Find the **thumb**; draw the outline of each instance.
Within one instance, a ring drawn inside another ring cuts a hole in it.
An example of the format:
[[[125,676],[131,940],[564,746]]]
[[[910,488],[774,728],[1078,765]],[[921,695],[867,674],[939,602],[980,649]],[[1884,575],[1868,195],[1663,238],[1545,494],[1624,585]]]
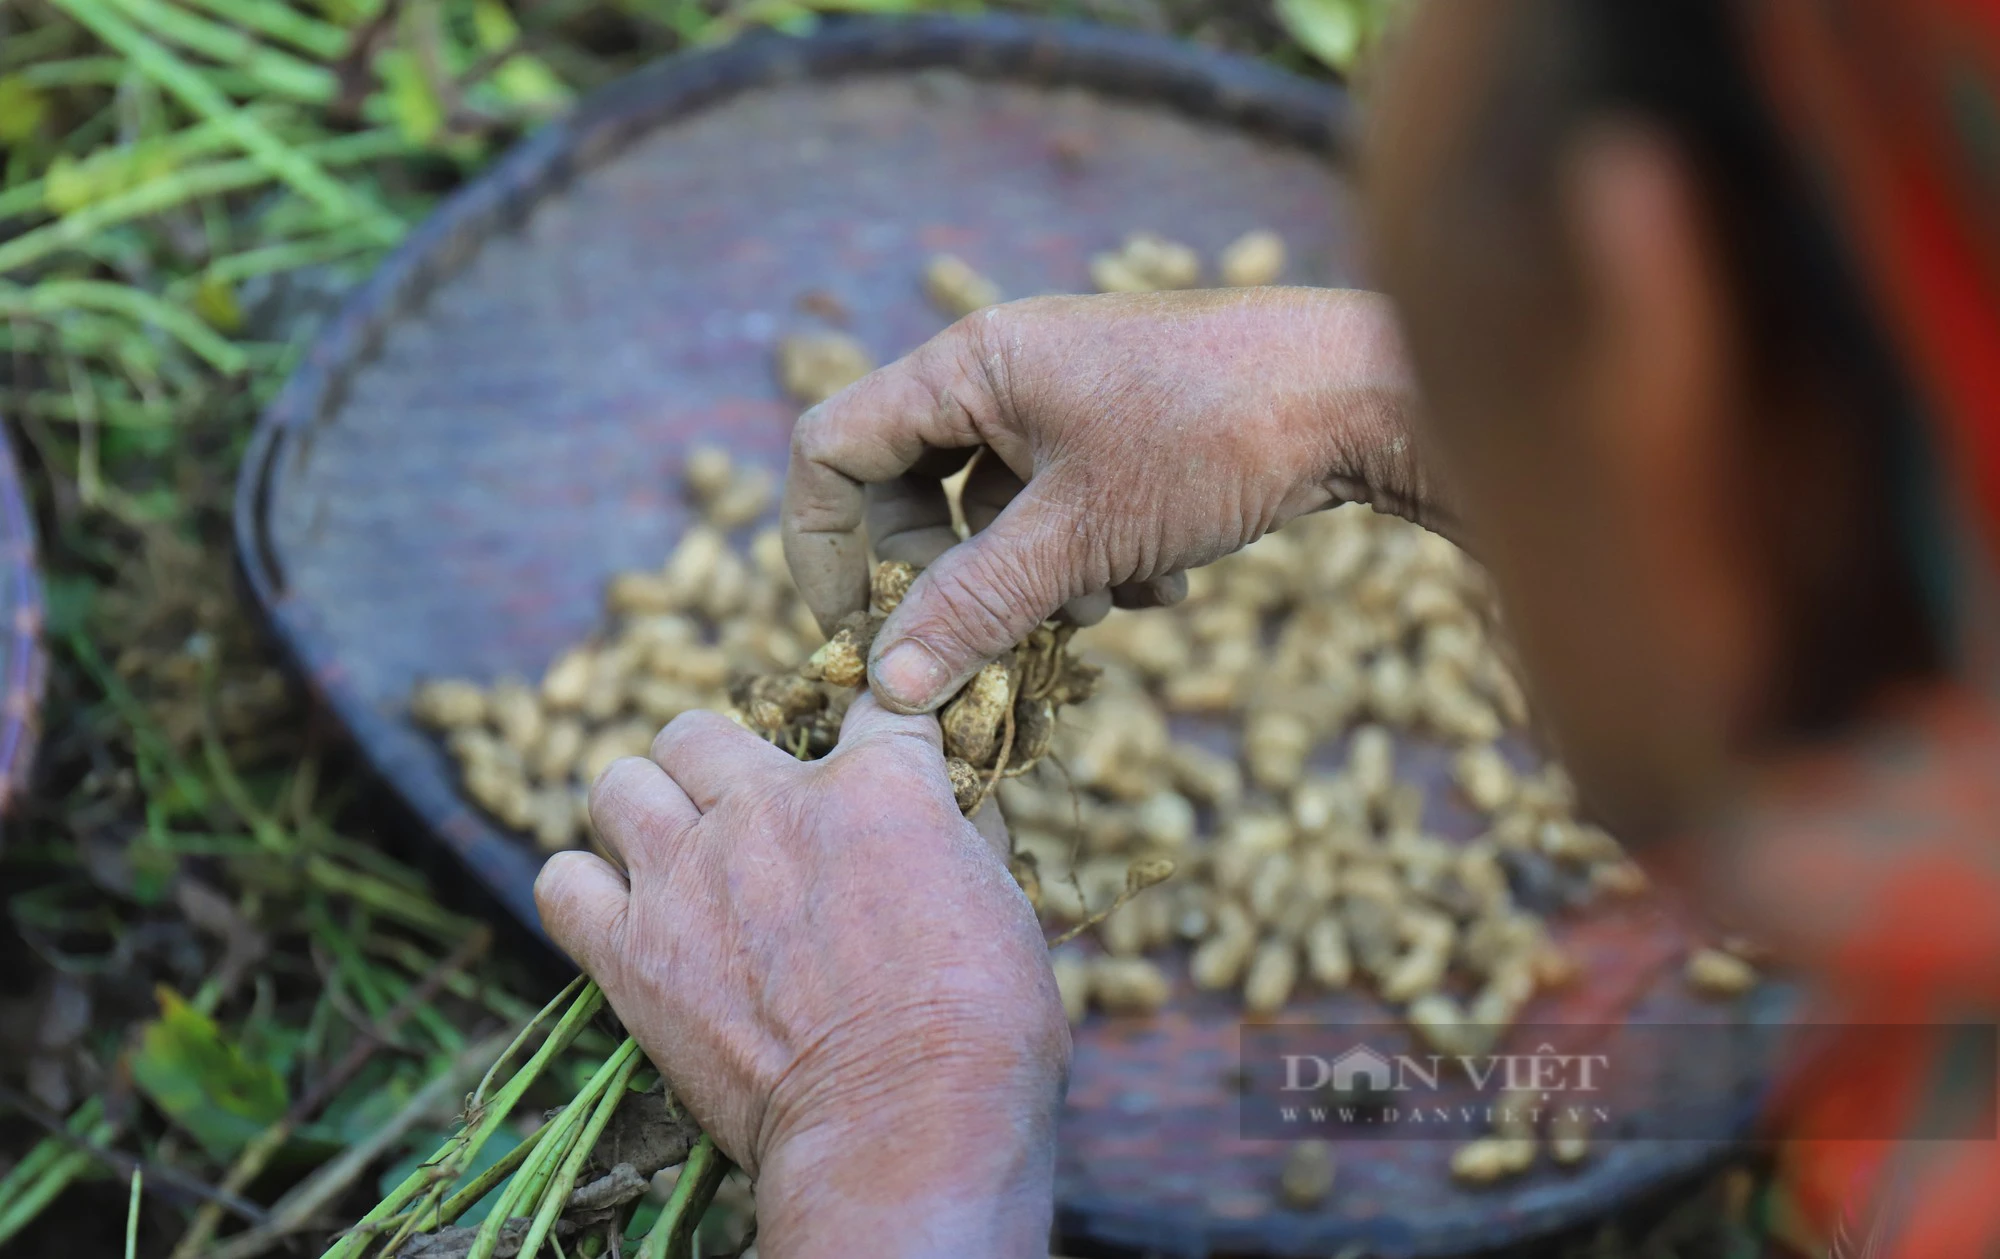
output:
[[[550,856],[535,881],[534,896],[543,927],[553,942],[585,972],[601,982],[603,970],[617,959],[616,943],[628,907],[630,888],[625,878],[609,863],[594,854],[582,851],[566,851]]]
[[[1049,510],[1034,499],[1032,486],[985,530],[948,550],[920,575],[877,635],[869,669],[873,690],[886,708],[903,713],[922,713],[936,708],[982,667],[1022,641],[1072,594],[1073,576],[1051,552],[1046,540],[1061,535],[1049,519]]]
[[[836,755],[841,755],[857,748],[874,745],[893,739],[907,739],[928,749],[933,756],[942,755],[942,735],[938,722],[929,716],[899,714],[882,706],[876,696],[865,692],[855,699],[844,715]]]

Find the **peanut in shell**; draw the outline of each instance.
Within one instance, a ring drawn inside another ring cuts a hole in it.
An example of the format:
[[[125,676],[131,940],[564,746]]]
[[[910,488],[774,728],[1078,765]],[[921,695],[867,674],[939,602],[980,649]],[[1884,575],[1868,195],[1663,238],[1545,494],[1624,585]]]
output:
[[[995,662],[983,667],[945,708],[940,719],[946,753],[981,767],[991,765],[999,749],[1003,725],[1011,699],[1011,680],[1006,664]]]

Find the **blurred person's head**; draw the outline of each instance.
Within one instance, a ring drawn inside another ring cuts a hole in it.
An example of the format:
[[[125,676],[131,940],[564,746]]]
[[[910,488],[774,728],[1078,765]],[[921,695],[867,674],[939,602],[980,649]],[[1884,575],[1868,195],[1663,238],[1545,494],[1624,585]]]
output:
[[[1420,6],[1382,83],[1365,174],[1382,280],[1400,305],[1426,399],[1426,434],[1465,505],[1476,547],[1495,572],[1544,717],[1593,806],[1637,833],[1685,822],[1722,796],[1733,766],[1758,749],[1837,726],[1885,682],[1929,670],[1937,655],[1911,566],[1906,491],[1921,455],[1900,375],[1860,297],[1862,291],[1769,115],[1733,0],[1437,0]]]

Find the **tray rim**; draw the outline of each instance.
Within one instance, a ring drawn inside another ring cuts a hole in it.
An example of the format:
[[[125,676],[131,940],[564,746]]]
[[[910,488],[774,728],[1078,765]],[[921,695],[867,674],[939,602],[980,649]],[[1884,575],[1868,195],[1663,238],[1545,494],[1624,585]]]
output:
[[[441,841],[517,921],[544,940],[530,887],[545,855],[509,836],[468,805],[447,778],[383,753],[390,728],[403,723],[382,713],[346,684],[331,643],[319,634],[308,609],[289,599],[267,524],[275,471],[313,427],[339,406],[352,374],[375,358],[388,325],[421,307],[431,292],[460,272],[489,238],[520,227],[535,206],[654,130],[745,92],[789,82],[937,68],[984,78],[1073,86],[1276,137],[1340,163],[1348,156],[1353,113],[1342,88],[1292,74],[1260,60],[1143,32],[1070,21],[990,14],[977,16],[836,17],[804,37],[757,31],[719,49],[692,51],[663,59],[599,90],[497,159],[488,170],[448,196],[341,303],[257,421],[239,468],[231,517],[239,571],[284,660],[337,719],[370,767],[432,840]]]
[[[0,417],[0,579],[6,590],[0,601],[10,608],[4,634],[5,665],[0,674],[0,849],[5,847],[5,821],[31,785],[40,741],[40,716],[45,697],[48,660],[44,636],[46,610],[39,552],[39,536],[27,493],[26,478],[11,436],[4,434],[4,417]]]

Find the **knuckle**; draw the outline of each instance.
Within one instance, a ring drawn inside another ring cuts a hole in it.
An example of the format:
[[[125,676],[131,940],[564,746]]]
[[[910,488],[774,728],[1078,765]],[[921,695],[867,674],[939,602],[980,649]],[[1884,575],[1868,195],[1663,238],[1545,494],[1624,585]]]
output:
[[[655,735],[650,749],[653,762],[664,764],[680,746],[727,737],[729,733],[748,733],[720,714],[704,708],[685,712],[675,717]]]
[[[854,743],[853,752],[865,762],[870,773],[920,770],[934,760],[941,770],[941,735],[936,717],[930,714],[913,716],[895,716],[877,722]]]
[[[591,854],[579,851],[554,854],[543,866],[534,883],[533,893],[538,915],[551,939],[574,956],[597,929],[614,928],[614,924],[588,921],[586,905],[589,898],[582,894],[583,885],[590,877],[590,865],[600,860]]]
[[[830,402],[822,402],[803,413],[795,423],[791,439],[791,453],[798,462],[815,465],[826,463],[831,456],[833,443],[829,410]]]
[[[642,784],[661,773],[658,766],[644,758],[634,757],[621,757],[604,768],[593,782],[588,795],[588,805],[594,816],[602,808],[624,808],[642,795]]]
[[[949,786],[941,786],[943,762],[939,750],[923,743],[919,737],[905,733],[884,733],[846,759],[830,758],[818,764],[815,795],[852,822],[883,815],[893,808],[899,818],[914,820],[924,817],[940,794],[949,801]]]
[[[533,886],[533,893],[538,909],[542,911],[546,920],[549,910],[566,897],[566,889],[575,876],[575,858],[586,855],[574,851],[556,853],[548,858],[538,873]]]
[[[1008,387],[1015,347],[1019,344],[1024,302],[986,308],[960,319],[939,337],[942,356],[958,385],[951,392],[955,403],[975,423],[1007,408]]]

